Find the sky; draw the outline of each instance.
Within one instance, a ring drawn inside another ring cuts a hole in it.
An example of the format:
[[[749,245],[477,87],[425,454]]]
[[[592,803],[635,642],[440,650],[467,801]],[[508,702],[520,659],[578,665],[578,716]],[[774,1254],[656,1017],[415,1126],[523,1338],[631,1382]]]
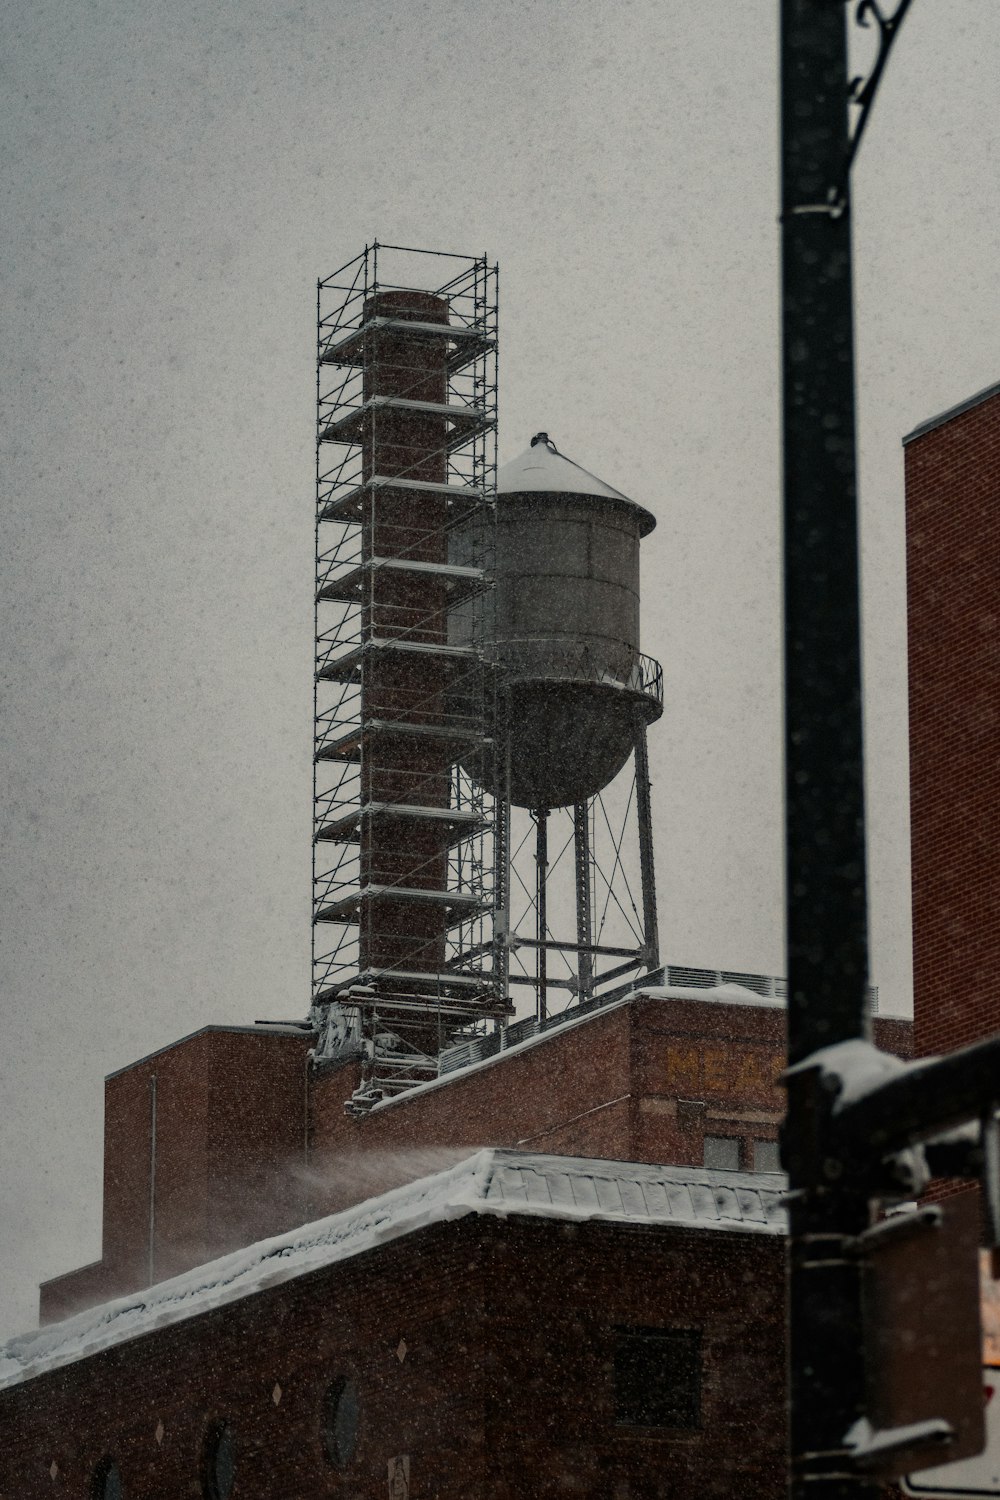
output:
[[[672,963],[782,973],[780,690],[777,3],[695,6],[688,0],[462,0],[163,0],[12,0],[3,15],[4,428],[6,494],[0,567],[3,702],[0,920],[2,1265],[0,1337],[34,1324],[38,1281],[99,1257],[103,1077],[203,1024],[303,1015],[308,1005],[315,283],[375,239],[494,258],[501,265],[500,457],[511,458],[543,427],[565,453],[656,513],[659,527],[643,545],[643,648],[665,665],[666,713],[650,737],[662,957]],[[1000,377],[995,330],[998,160],[995,87],[1000,12],[986,0],[916,0],[901,33],[855,168],[855,244],[873,970],[883,1011],[907,1013],[910,1003],[902,435]]]

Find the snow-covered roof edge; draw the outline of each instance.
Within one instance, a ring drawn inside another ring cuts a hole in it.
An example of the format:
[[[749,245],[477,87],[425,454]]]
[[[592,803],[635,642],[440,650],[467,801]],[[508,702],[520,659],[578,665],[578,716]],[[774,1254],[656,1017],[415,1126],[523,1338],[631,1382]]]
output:
[[[640,523],[640,535],[645,536],[656,526],[656,519],[647,509],[558,451],[545,433],[538,433],[527,450],[500,466],[497,476],[497,494],[501,496],[526,493],[579,495],[612,500],[638,514]]]
[[[500,466],[497,476],[497,490],[498,494],[540,491],[545,492],[583,494],[633,503],[629,498],[557,450],[540,433],[529,447],[517,456]]]
[[[471,1155],[451,1168],[393,1190],[357,1206],[255,1244],[145,1290],[109,1302],[11,1340],[0,1349],[0,1391],[73,1362],[355,1256],[412,1232],[473,1213],[504,1217],[512,1214],[580,1221],[589,1220],[774,1235],[785,1231],[781,1176],[626,1163],[489,1148]]]
[[[112,1080],[170,1051],[207,1034],[222,1033],[293,1038],[311,1038],[303,1023],[291,1022],[259,1022],[254,1024],[230,1023],[209,1023],[169,1042],[105,1075],[105,1082]]]
[[[913,441],[974,408],[1000,393],[1000,382],[995,382],[953,406],[921,422],[901,439],[904,447]]]

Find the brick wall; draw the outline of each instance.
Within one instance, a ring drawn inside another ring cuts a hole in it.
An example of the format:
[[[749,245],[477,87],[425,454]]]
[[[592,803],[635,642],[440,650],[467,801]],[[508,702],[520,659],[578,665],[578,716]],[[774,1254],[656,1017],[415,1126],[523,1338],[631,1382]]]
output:
[[[947,1051],[1000,1030],[1000,926],[996,920],[1000,891],[1000,391],[996,391],[908,440],[905,445],[915,1022],[915,1048],[918,1055]]]
[[[160,1280],[268,1235],[334,1212],[440,1169],[481,1146],[519,1147],[556,1154],[701,1166],[706,1135],[735,1137],[741,1166],[752,1170],[754,1140],[775,1141],[785,1099],[776,1081],[784,1065],[784,1010],[699,1000],[638,999],[550,1033],[533,1044],[409,1094],[363,1118],[345,1115],[343,1106],[360,1079],[357,1062],[305,1075],[307,1037],[217,1031],[198,1034],[108,1080],[104,1261],[42,1286],[43,1322],[149,1284],[150,1080],[157,1076],[158,1142],[153,1279]],[[879,1017],[874,1028],[878,1044],[900,1055],[909,1055],[910,1024]]]
[[[748,1500],[784,1494],[784,1246],[781,1240],[692,1232],[623,1231],[595,1225],[553,1237],[544,1223],[525,1221],[511,1244],[500,1247],[508,1263],[488,1324],[496,1340],[498,1373],[494,1420],[487,1428],[487,1450],[500,1460],[488,1494],[502,1500],[573,1494],[609,1500],[702,1497]],[[700,1430],[652,1432],[615,1424],[613,1361],[617,1328],[649,1325],[685,1329],[703,1330],[702,1406]]]
[[[404,1097],[361,1120],[344,1115],[343,1105],[353,1083],[353,1068],[331,1070],[317,1078],[312,1095],[311,1124],[312,1207],[317,1215],[337,1211],[350,1203],[423,1174],[427,1152],[446,1151],[463,1154],[481,1146],[521,1146],[539,1151],[629,1160],[631,1006],[619,1006],[564,1031],[555,1030],[532,1046]]]
[[[40,1318],[47,1323],[109,1297],[130,1292],[305,1220],[302,1177],[295,1169],[304,1161],[306,1117],[306,1056],[311,1036],[210,1027],[107,1078],[106,1090],[102,1261],[42,1284]],[[153,1145],[154,1081],[155,1085],[155,1154]]]
[[[561,1154],[683,1165],[702,1165],[704,1135],[734,1135],[740,1142],[741,1165],[751,1168],[753,1140],[776,1140],[785,1094],[776,1081],[784,1066],[785,1016],[783,1009],[697,1000],[638,999],[563,1030],[555,1029],[534,1045],[410,1094],[360,1119],[344,1115],[343,1104],[356,1080],[353,1066],[324,1072],[316,1081],[311,1098],[310,1207],[313,1216],[330,1213],[423,1174],[477,1146],[508,1146]],[[909,1056],[912,1030],[907,1021],[877,1017],[874,1037],[880,1046],[901,1056]]]
[[[411,1495],[442,1500],[519,1500],[577,1494],[600,1500],[703,1500],[711,1496],[778,1500],[784,1489],[783,1242],[773,1237],[591,1222],[569,1225],[514,1216],[506,1221],[473,1217],[416,1232],[394,1243],[89,1358],[0,1393],[0,1496],[86,1498],[94,1467],[105,1453],[116,1455],[129,1500],[170,1500],[202,1494],[200,1467],[206,1432],[221,1418],[231,1423],[236,1457],[234,1500],[312,1500],[327,1495],[356,1500],[388,1495],[388,1460],[408,1456]],[[702,1332],[700,1425],[694,1430],[627,1427],[616,1420],[613,1361],[617,1331],[621,1326],[696,1329]],[[361,1414],[356,1454],[343,1474],[331,1468],[321,1449],[321,1406],[329,1381],[346,1374],[357,1380]]]

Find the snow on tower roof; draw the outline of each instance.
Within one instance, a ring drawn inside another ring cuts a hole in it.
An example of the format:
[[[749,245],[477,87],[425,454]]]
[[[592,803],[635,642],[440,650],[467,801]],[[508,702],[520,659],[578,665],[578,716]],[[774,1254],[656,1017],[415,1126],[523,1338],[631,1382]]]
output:
[[[546,432],[539,432],[533,437],[529,446],[521,455],[502,466],[498,472],[497,493],[540,491],[592,495],[630,502],[628,498],[559,452]]]
[[[497,494],[542,493],[561,493],[597,497],[616,501],[639,514],[639,536],[646,536],[656,525],[655,517],[647,510],[559,452],[546,432],[535,433],[527,450],[501,467],[497,474]]]
[[[501,1149],[484,1149],[446,1170],[290,1232],[260,1242],[140,1292],[117,1299],[16,1338],[0,1348],[0,1390],[141,1336],[186,1320],[367,1251],[427,1226],[476,1214],[503,1218],[513,1214],[576,1221],[588,1220],[770,1235],[785,1233],[784,1178],[781,1174],[747,1173],[556,1156]]]

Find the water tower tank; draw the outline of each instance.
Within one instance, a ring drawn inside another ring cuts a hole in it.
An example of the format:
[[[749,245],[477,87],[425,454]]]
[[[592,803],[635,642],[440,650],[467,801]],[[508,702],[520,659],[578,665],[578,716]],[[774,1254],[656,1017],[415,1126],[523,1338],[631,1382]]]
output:
[[[656,524],[649,512],[559,453],[545,433],[538,433],[527,450],[498,471],[496,581],[483,621],[485,655],[496,664],[499,695],[497,773],[492,777],[476,769],[489,783],[508,779],[511,802],[534,810],[583,802],[610,783],[634,748],[637,725],[654,721],[662,713],[662,676],[658,665],[639,652],[639,542]],[[454,622],[459,634],[471,628],[460,610]],[[502,793],[502,783],[489,788]]]

